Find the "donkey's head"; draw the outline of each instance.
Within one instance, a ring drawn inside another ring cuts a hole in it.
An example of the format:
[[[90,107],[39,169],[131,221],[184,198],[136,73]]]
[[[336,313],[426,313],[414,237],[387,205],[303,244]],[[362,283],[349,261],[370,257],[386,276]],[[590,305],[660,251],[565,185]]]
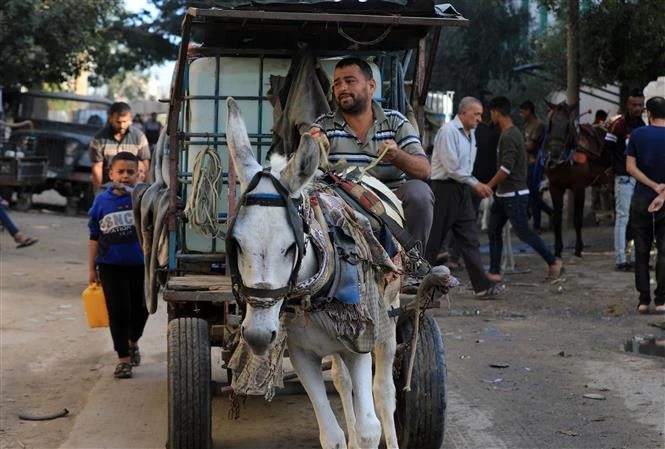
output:
[[[253,154],[245,125],[236,102],[231,97],[227,101],[228,110],[227,135],[228,147],[241,188],[241,199],[227,237],[227,255],[231,271],[238,288],[242,302],[246,302],[247,310],[240,332],[254,353],[264,354],[276,339],[279,328],[279,314],[282,303],[297,279],[304,252],[304,239],[302,219],[299,213],[297,202],[301,200],[302,189],[312,178],[319,164],[319,146],[309,134],[303,134],[298,149],[290,160],[278,172],[273,161],[273,173],[265,173]]]

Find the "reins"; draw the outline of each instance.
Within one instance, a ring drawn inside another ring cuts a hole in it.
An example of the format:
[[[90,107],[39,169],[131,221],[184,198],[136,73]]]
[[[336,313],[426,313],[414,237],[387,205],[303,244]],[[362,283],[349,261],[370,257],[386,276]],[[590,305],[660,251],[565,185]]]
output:
[[[257,173],[251,180],[236,207],[236,212],[233,219],[229,225],[226,242],[228,266],[232,283],[232,289],[235,297],[240,301],[246,300],[252,307],[265,308],[271,307],[284,298],[296,287],[298,273],[305,253],[305,223],[301,213],[302,201],[292,199],[287,191],[275,177],[266,170]],[[255,288],[245,286],[238,268],[237,257],[237,243],[233,238],[233,229],[241,208],[252,206],[277,207],[286,208],[287,217],[296,242],[296,254],[287,286],[275,289]],[[265,176],[270,180],[278,194],[266,193],[251,193]],[[261,298],[261,301],[256,301],[252,298]]]

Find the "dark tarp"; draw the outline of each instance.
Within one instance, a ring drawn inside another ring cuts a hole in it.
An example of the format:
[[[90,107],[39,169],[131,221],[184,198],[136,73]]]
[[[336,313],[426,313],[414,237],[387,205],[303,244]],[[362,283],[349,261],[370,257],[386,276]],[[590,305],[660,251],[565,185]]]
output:
[[[205,2],[197,2],[191,6],[204,7],[216,7],[228,9],[311,12],[342,13],[377,14],[399,14],[424,17],[462,17],[450,4],[435,5],[434,0],[369,0],[363,3],[356,0],[344,0],[340,1],[328,0],[212,0]]]
[[[450,4],[434,5],[431,0],[410,0],[406,6],[398,4],[407,0],[379,0],[360,3],[353,0],[353,9],[349,8],[350,2],[334,2],[326,1],[311,3],[258,0],[266,4],[261,6],[257,1],[248,4],[247,0],[236,0],[238,7],[233,12],[242,11],[246,16],[199,16],[195,25],[197,40],[208,48],[232,49],[246,53],[254,49],[296,52],[298,43],[304,43],[316,55],[348,53],[403,50],[417,47],[418,43],[432,28],[432,23],[389,23],[369,19],[369,17],[385,17],[396,16],[427,20],[450,20],[449,25],[465,25],[467,21],[454,10]],[[301,17],[289,21],[283,14],[291,13],[323,18],[327,14],[336,17],[326,21],[311,20]],[[342,23],[338,18],[345,15],[357,17],[367,15],[369,20]],[[382,6],[380,13],[364,9],[365,4],[370,8]],[[276,15],[272,16],[261,15],[264,11]],[[219,11],[230,11],[227,7]],[[347,9],[336,8],[341,5]]]

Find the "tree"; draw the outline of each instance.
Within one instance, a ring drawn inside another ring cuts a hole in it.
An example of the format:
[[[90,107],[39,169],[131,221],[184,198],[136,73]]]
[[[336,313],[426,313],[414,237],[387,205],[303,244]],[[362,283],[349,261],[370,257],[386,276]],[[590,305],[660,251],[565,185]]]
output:
[[[661,0],[604,0],[600,2],[587,1],[583,1],[579,21],[580,43],[580,77],[585,83],[595,86],[618,83],[621,87],[623,97],[630,87],[643,87],[650,81],[665,74],[665,34],[662,27],[665,22],[665,11]],[[536,60],[545,64],[545,71],[550,74],[555,82],[562,86],[566,84],[565,62],[567,54],[561,49],[565,48],[566,30],[566,0],[540,0],[543,4],[556,14],[557,20],[555,24],[546,34],[536,37],[534,44],[536,51]]]
[[[630,86],[643,87],[650,81],[665,74],[665,6],[662,0],[605,0],[596,4],[592,4],[581,17],[581,63],[582,75],[598,85],[617,82],[626,89]]]
[[[82,69],[93,69],[99,81],[110,77],[119,71],[141,68],[175,57],[176,49],[169,36],[159,30],[150,28],[150,24],[144,20],[145,16],[128,13],[119,1],[95,0],[4,0],[0,9],[0,57],[3,62],[0,74],[0,85],[10,88],[39,86],[45,83],[59,83],[78,75]]]
[[[513,88],[512,83],[520,83],[521,80],[510,78],[511,71],[516,65],[529,61],[531,52],[528,45],[529,12],[524,8],[514,9],[511,2],[496,0],[477,1],[473,0],[455,1],[455,8],[463,14],[470,22],[467,28],[446,28],[442,30],[437,59],[437,66],[434,71],[431,86],[432,90],[454,90],[458,98],[469,95],[485,100],[494,95],[506,95],[504,91],[496,91],[491,87]]]

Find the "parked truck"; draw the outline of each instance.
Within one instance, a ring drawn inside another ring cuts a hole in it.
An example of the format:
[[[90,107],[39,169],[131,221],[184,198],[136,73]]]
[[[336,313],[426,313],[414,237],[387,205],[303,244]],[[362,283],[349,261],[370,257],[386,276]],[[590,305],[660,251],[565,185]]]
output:
[[[94,134],[104,126],[111,101],[103,98],[58,92],[30,91],[7,95],[9,107],[5,114],[17,125],[23,123],[22,127],[13,127],[7,140],[3,139],[0,149],[0,192],[7,200],[14,201],[19,209],[30,208],[33,194],[53,189],[67,199],[67,211],[71,213],[89,208],[93,197],[91,177],[91,162],[87,148]]]

